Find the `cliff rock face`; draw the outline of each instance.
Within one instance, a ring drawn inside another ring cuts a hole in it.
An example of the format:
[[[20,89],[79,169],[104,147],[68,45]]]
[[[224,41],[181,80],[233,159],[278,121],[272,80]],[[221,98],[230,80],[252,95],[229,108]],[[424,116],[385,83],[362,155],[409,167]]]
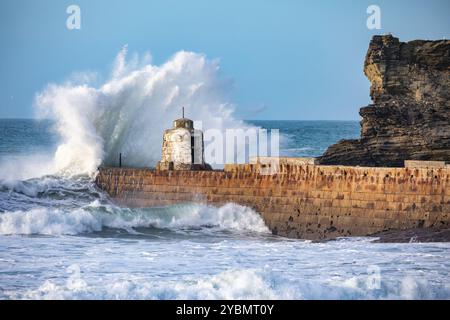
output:
[[[450,161],[450,40],[430,41],[417,40],[405,43],[390,35],[374,36],[369,46],[364,65],[364,72],[371,83],[370,95],[374,103],[360,109],[361,120],[361,138],[357,140],[343,140],[332,146],[318,159],[321,164],[333,164],[371,166],[403,166],[403,160],[437,160]]]

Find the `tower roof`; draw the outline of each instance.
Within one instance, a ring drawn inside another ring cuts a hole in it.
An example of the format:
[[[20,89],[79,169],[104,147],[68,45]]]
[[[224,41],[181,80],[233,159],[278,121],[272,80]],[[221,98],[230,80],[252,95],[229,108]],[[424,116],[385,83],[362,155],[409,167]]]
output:
[[[191,119],[185,118],[182,118],[174,120],[173,125],[174,128],[180,128],[193,129],[193,122]]]
[[[174,119],[173,126],[175,128],[180,128],[193,129],[193,122],[191,119],[185,118],[184,113],[184,107],[182,107],[182,118],[175,120]]]

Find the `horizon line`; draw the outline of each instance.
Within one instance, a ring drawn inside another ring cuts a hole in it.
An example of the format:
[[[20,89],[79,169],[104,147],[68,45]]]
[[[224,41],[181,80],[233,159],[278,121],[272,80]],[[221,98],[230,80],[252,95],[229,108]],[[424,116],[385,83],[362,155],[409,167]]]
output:
[[[248,121],[287,121],[285,122],[292,121],[312,121],[310,122],[317,121],[346,121],[351,121],[358,122],[361,120],[349,119],[237,119],[235,120]],[[43,119],[35,118],[28,118],[22,117],[24,118],[18,117],[0,117],[0,120],[38,120],[36,121],[54,120],[50,118],[41,118]]]

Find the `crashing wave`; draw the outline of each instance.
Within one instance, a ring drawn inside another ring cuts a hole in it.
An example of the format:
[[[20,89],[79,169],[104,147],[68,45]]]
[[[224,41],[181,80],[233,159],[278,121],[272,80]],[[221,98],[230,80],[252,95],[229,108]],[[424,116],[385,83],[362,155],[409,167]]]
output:
[[[32,234],[53,235],[73,235],[98,231],[102,231],[105,227],[110,228],[130,230],[140,227],[146,228],[151,227],[178,230],[188,228],[202,228],[218,230],[246,231],[268,233],[268,229],[260,216],[250,208],[230,203],[217,208],[205,205],[179,205],[160,208],[149,208],[135,209],[121,208],[110,205],[103,205],[97,200],[87,206],[73,209],[49,208],[36,208],[26,211],[7,212],[0,214],[0,234],[7,235],[19,234],[28,235]]]
[[[152,65],[146,57],[140,60],[137,56],[129,62],[126,61],[126,46],[118,55],[111,77],[105,83],[94,85],[96,76],[91,74],[78,74],[72,81],[62,84],[50,84],[44,91],[37,94],[35,103],[40,116],[54,119],[61,142],[57,148],[53,162],[55,172],[71,175],[78,174],[93,174],[100,164],[117,165],[119,152],[123,154],[123,163],[128,166],[152,166],[160,159],[162,134],[164,129],[171,127],[172,120],[180,117],[180,109],[183,105],[192,119],[202,121],[204,130],[210,128],[221,130],[228,128],[250,128],[247,124],[233,117],[234,106],[227,101],[228,83],[219,77],[219,66],[217,60],[209,61],[204,55],[185,51],[178,52],[168,61],[160,66]]]

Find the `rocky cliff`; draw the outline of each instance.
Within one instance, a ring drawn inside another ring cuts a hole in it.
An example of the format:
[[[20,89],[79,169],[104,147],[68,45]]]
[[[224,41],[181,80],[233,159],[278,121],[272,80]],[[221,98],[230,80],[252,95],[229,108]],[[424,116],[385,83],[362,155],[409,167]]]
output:
[[[419,40],[408,42],[401,42],[390,34],[384,36],[374,36],[369,46],[364,65],[364,72],[371,83],[370,94],[373,104],[360,109],[361,120],[361,138],[356,140],[343,140],[332,146],[318,159],[321,164],[338,164],[368,166],[402,166],[405,159],[424,160],[439,160],[450,161],[450,48],[450,40],[428,41]]]

